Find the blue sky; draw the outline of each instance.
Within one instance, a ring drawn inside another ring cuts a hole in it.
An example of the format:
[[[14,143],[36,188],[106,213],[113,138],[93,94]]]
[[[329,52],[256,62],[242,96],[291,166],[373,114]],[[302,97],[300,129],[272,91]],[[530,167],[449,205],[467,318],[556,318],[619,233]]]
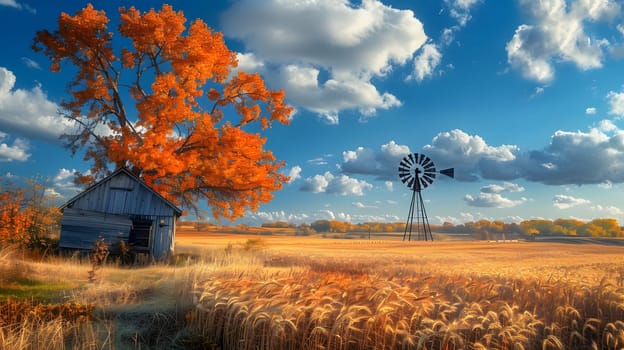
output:
[[[271,89],[285,88],[287,101],[297,109],[290,126],[277,125],[266,131],[267,148],[287,163],[283,170],[292,177],[274,200],[237,222],[252,224],[278,220],[299,223],[323,219],[351,221],[405,221],[412,193],[398,180],[398,161],[410,152],[425,152],[440,168],[455,167],[456,179],[438,178],[423,193],[431,223],[458,223],[482,219],[510,221],[533,219],[577,218],[583,220],[612,217],[623,223],[624,129],[624,3],[612,0],[497,1],[493,0],[398,1],[297,0],[168,2],[190,20],[202,18],[212,29],[223,32],[227,45],[238,53],[240,68],[261,73]],[[66,86],[71,76],[49,72],[47,58],[30,50],[36,30],[54,29],[61,11],[73,14],[87,3],[67,2],[0,0],[0,23],[2,52],[0,59],[0,174],[15,178],[35,176],[45,180],[60,203],[77,192],[70,179],[73,172],[89,169],[79,156],[73,159],[57,138],[71,125],[57,117],[57,104],[67,93]],[[134,6],[142,10],[162,7],[157,1],[94,1],[93,6],[116,20],[118,6]]]

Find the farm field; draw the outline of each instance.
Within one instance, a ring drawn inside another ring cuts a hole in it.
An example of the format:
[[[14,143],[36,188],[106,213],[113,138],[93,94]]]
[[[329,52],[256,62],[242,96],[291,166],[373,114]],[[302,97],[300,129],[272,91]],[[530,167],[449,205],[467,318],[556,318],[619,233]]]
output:
[[[619,348],[624,346],[624,264],[623,248],[617,244],[597,244],[583,240],[558,242],[492,242],[470,241],[404,242],[396,238],[384,240],[331,239],[327,238],[243,235],[205,235],[188,233],[178,236],[178,250],[199,252],[203,249],[226,250],[239,247],[257,251],[254,261],[217,270],[206,281],[195,283],[195,295],[198,305],[193,325],[195,334],[200,334],[216,347],[250,349],[255,348],[278,349],[302,348],[319,349],[466,349],[526,349]]]
[[[269,235],[198,232],[182,229],[176,237],[176,259],[170,263],[127,268],[110,263],[101,270],[95,283],[87,283],[89,264],[86,260],[53,258],[35,262],[8,251],[0,255],[0,273],[17,277],[0,281],[0,296],[5,298],[19,281],[28,280],[22,287],[49,285],[48,296],[37,294],[33,297],[63,306],[60,311],[33,310],[15,302],[3,308],[3,315],[14,316],[0,319],[0,349],[121,348],[300,349],[620,349],[624,344],[624,248],[611,242],[577,240],[560,242],[509,242],[458,241],[404,242],[398,237],[351,238],[295,237],[285,233]],[[15,296],[28,300],[28,289]],[[23,310],[31,317],[17,317]]]

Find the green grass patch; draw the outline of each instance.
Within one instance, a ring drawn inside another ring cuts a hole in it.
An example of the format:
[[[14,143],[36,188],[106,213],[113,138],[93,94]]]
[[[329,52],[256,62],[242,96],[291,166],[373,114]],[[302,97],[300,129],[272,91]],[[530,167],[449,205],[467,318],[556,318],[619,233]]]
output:
[[[64,282],[44,282],[25,279],[18,280],[6,283],[0,287],[0,302],[8,299],[21,300],[29,300],[39,302],[51,303],[56,302],[61,302],[68,293],[71,290],[80,286],[78,283]]]

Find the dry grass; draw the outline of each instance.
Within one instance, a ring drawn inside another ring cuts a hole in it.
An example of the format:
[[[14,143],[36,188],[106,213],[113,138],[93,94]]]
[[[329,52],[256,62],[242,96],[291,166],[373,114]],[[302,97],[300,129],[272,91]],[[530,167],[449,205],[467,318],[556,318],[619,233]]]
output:
[[[191,321],[192,333],[200,336],[204,346],[227,349],[569,349],[583,348],[618,349],[624,346],[624,301],[622,248],[587,245],[518,243],[510,244],[464,243],[421,243],[407,244],[392,241],[356,242],[271,237],[265,239],[272,249],[264,252],[263,270],[251,264],[246,271],[215,271],[207,279],[196,284],[195,291],[198,304]],[[218,236],[212,244],[219,244],[223,241]]]
[[[29,349],[106,349],[129,348],[145,349],[154,348],[184,348],[189,338],[184,326],[185,315],[193,307],[190,291],[196,273],[204,268],[187,266],[151,265],[139,268],[124,268],[107,264],[100,272],[100,279],[95,283],[88,283],[88,271],[92,267],[87,259],[72,258],[68,259],[55,258],[36,262],[20,259],[19,254],[0,250],[0,257],[4,256],[8,261],[0,260],[1,276],[15,276],[6,279],[5,285],[18,285],[26,289],[34,285],[55,285],[62,280],[66,288],[59,294],[57,290],[43,301],[33,300],[27,292],[22,292],[18,295],[12,295],[17,289],[0,289],[0,310],[8,317],[0,318],[0,350]],[[18,269],[26,273],[11,272]]]
[[[174,264],[127,268],[110,265],[105,266],[97,283],[87,283],[88,260],[55,258],[37,262],[22,260],[16,252],[0,250],[0,276],[5,286],[25,278],[49,285],[68,283],[72,286],[56,296],[58,303],[96,307],[89,320],[58,317],[23,318],[9,325],[0,326],[0,349],[106,349],[129,348],[294,349],[614,349],[624,348],[624,248],[612,246],[540,243],[402,242],[390,239],[368,241],[304,237],[182,234],[178,237],[176,250],[181,254]]]
[[[9,284],[14,281],[26,278],[29,275],[28,266],[21,261],[17,258],[18,254],[16,247],[8,247],[0,250],[0,288],[4,288]]]

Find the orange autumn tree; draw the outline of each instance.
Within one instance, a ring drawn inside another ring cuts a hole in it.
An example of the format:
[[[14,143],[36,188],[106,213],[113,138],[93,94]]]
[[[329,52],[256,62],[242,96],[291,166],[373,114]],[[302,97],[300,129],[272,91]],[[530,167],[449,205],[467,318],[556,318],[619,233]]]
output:
[[[60,216],[57,207],[50,204],[50,199],[46,194],[46,187],[34,179],[24,179],[21,185],[13,181],[7,180],[4,176],[0,176],[0,248],[9,244],[17,244],[23,247],[37,247],[41,240],[57,230]]]
[[[62,12],[58,22],[58,29],[52,32],[45,30],[36,33],[33,50],[43,52],[51,61],[51,71],[60,71],[64,63],[77,67],[77,73],[70,85],[71,99],[62,102],[64,116],[74,121],[79,128],[77,133],[64,136],[73,154],[80,149],[85,149],[85,160],[92,163],[89,175],[78,174],[78,181],[89,183],[118,167],[126,167],[167,198],[184,207],[197,210],[199,199],[206,199],[214,217],[232,219],[242,216],[246,209],[257,210],[260,203],[268,202],[287,178],[279,172],[284,163],[276,160],[272,152],[264,149],[265,139],[259,133],[275,122],[287,124],[293,109],[284,102],[284,92],[268,90],[259,75],[232,70],[237,67],[236,54],[227,48],[220,33],[214,32],[201,20],[194,20],[187,28],[185,16],[166,4],[158,11],[142,12],[134,8],[120,8],[119,40],[113,43],[116,34],[109,32],[107,15],[89,5],[72,16]]]

